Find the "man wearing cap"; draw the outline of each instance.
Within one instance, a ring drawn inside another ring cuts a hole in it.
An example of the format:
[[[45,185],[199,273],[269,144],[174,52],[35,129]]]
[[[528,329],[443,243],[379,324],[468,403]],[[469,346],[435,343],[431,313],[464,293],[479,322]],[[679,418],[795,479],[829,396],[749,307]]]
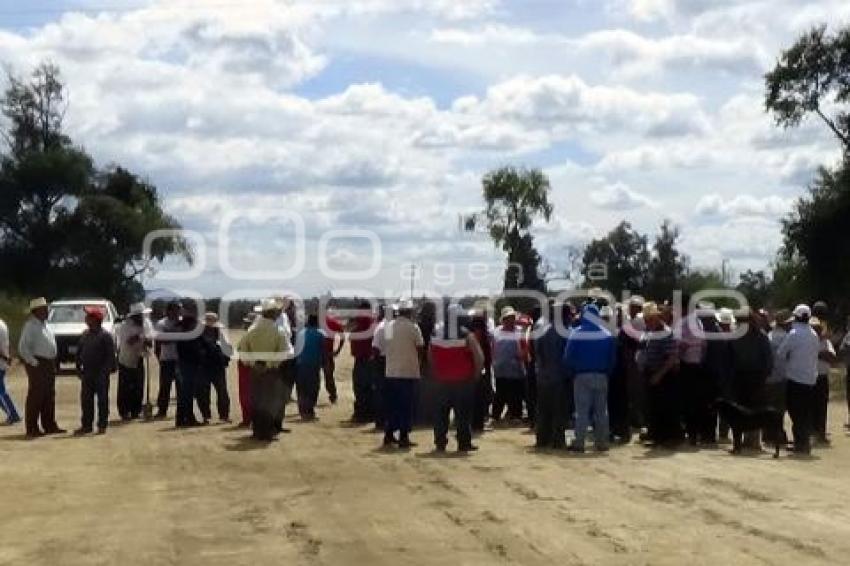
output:
[[[280,412],[279,405],[285,402],[283,381],[281,380],[279,368],[290,346],[288,338],[281,332],[277,322],[281,305],[274,299],[265,299],[261,305],[262,311],[261,315],[239,342],[238,349],[241,361],[251,368],[252,417],[251,422],[254,439],[266,442],[272,441],[278,434],[276,420]]]
[[[163,419],[167,417],[167,411],[171,396],[172,384],[179,389],[179,381],[177,377],[178,358],[177,343],[169,339],[168,334],[179,332],[181,306],[179,302],[173,301],[168,304],[166,308],[165,317],[157,322],[155,326],[155,335],[156,339],[155,350],[159,364],[159,384],[157,400],[158,411],[156,417]]]
[[[55,337],[47,325],[48,309],[48,302],[43,297],[30,301],[30,314],[21,332],[18,348],[18,354],[25,364],[25,368],[28,378],[28,390],[25,408],[26,435],[30,438],[34,438],[49,434],[58,434],[66,432],[57,425],[55,418],[55,380],[57,347]],[[43,431],[38,428],[40,419]]]
[[[818,359],[821,346],[819,337],[809,324],[811,317],[811,308],[802,303],[793,310],[794,320],[788,335],[780,346],[777,355],[785,365],[785,372],[787,380],[787,404],[792,423],[792,430],[795,452],[807,456],[811,452],[810,437],[812,430],[812,413],[814,406],[814,392],[818,371]]]
[[[412,426],[413,412],[416,401],[415,395],[417,382],[421,379],[421,372],[425,343],[419,327],[412,320],[414,305],[409,299],[400,305],[398,316],[386,324],[384,332],[384,340],[386,352],[386,372],[385,387],[387,414],[384,442],[385,448],[397,442],[399,446],[404,449],[414,446],[409,437]],[[395,432],[399,432],[399,438],[395,437]]]
[[[108,401],[110,374],[115,370],[115,343],[113,337],[101,327],[106,312],[102,307],[94,306],[85,307],[87,329],[81,336],[77,353],[76,363],[81,382],[80,400],[81,404],[81,427],[74,432],[78,435],[93,433],[95,401],[97,396],[97,426],[98,434],[105,434],[108,424]]]
[[[139,418],[142,410],[144,387],[144,358],[147,354],[147,348],[149,341],[144,317],[151,311],[142,303],[136,303],[131,306],[125,321],[120,327],[118,333],[118,378],[117,405],[119,416],[125,421]]]
[[[526,349],[523,331],[516,324],[517,314],[513,307],[507,306],[502,309],[500,318],[501,324],[493,333],[493,373],[495,377],[496,387],[495,395],[492,407],[492,417],[495,422],[501,420],[506,406],[508,419],[519,423],[523,417],[523,403],[525,396],[525,369]]]
[[[5,384],[5,375],[11,363],[9,334],[7,324],[0,318],[0,406],[7,416],[6,424],[10,425],[15,424],[21,420],[17,410],[11,397],[8,393]]]

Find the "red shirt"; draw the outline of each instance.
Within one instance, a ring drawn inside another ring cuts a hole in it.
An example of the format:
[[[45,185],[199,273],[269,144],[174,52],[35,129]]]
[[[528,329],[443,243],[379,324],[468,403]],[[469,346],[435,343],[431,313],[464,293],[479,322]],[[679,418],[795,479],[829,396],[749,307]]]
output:
[[[344,327],[338,320],[328,315],[325,320],[325,327],[324,329],[326,336],[324,341],[326,352],[333,353],[335,341],[337,334],[344,332]]]
[[[372,352],[372,341],[375,323],[375,319],[371,316],[360,316],[353,319],[353,323],[351,328],[351,332],[360,335],[356,338],[352,337],[350,341],[351,345],[350,351],[352,356],[357,359],[371,358]]]
[[[432,363],[432,373],[436,381],[448,383],[454,383],[473,380],[478,376],[474,376],[475,368],[473,355],[470,350],[466,339],[452,339],[432,338],[429,346]]]

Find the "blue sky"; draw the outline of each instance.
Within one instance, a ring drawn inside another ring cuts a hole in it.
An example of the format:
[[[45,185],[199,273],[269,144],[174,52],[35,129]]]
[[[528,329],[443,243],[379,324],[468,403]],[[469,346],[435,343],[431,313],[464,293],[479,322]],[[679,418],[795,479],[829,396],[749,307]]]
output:
[[[152,286],[190,285],[205,295],[281,286],[307,294],[349,286],[392,295],[406,287],[402,266],[415,261],[423,275],[419,285],[440,292],[499,287],[503,259],[483,235],[461,234],[456,227],[458,217],[481,208],[480,177],[491,168],[509,163],[543,168],[552,181],[555,219],[535,227],[538,245],[549,262],[560,267],[570,246],[580,246],[626,219],[650,235],[666,217],[682,227],[682,247],[695,267],[716,268],[725,258],[735,270],[767,267],[781,240],[778,224],[818,165],[837,159],[837,145],[819,124],[806,121],[798,131],[778,131],[762,107],[762,77],[780,51],[811,25],[827,20],[834,25],[850,21],[850,4],[837,0],[422,0],[138,0],[0,1],[0,59],[22,74],[45,58],[60,63],[69,88],[68,130],[102,164],[121,162],[156,183],[169,210],[198,235],[208,251],[201,277],[177,282],[161,271]],[[303,268],[292,278],[229,275],[222,267],[221,221],[234,211],[242,214],[230,239],[230,257],[245,271],[288,265],[303,251]],[[346,282],[327,275],[327,266],[350,270],[371,266],[370,246],[350,233],[367,229],[377,236],[383,255],[371,276]],[[296,244],[293,229],[279,218],[295,212],[304,221],[303,244]],[[330,230],[349,231],[322,244]],[[266,212],[274,217],[265,224],[256,224]]]

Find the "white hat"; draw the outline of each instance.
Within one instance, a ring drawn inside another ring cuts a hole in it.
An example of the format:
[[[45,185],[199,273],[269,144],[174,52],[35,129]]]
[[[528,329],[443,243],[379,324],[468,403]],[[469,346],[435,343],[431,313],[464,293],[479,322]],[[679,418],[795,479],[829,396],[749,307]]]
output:
[[[30,301],[29,306],[29,311],[32,311],[38,308],[47,307],[49,302],[43,297],[39,297]]]
[[[811,317],[811,309],[808,305],[804,304],[799,304],[801,305],[796,306],[793,312],[794,317],[798,318]]]
[[[151,309],[146,307],[144,303],[133,303],[130,307],[128,314],[128,316],[132,316],[148,314],[151,312]]]
[[[731,325],[735,324],[735,319],[734,314],[732,310],[728,308],[721,308],[716,316],[718,322],[722,324],[727,324]]]
[[[218,326],[219,320],[218,315],[214,312],[206,312],[204,316],[205,324],[207,326],[211,326],[213,327]]]
[[[606,319],[613,318],[614,314],[613,308],[607,305],[601,307],[599,313],[601,318]]]
[[[628,302],[630,306],[641,307],[645,306],[644,305],[645,301],[643,297],[639,295],[634,295],[630,297],[629,302]]]
[[[516,317],[517,313],[515,309],[511,306],[506,306],[502,308],[500,316],[500,321],[510,317]]]
[[[282,308],[281,304],[277,299],[273,298],[267,298],[262,300],[261,305],[261,311],[266,312],[279,310]]]

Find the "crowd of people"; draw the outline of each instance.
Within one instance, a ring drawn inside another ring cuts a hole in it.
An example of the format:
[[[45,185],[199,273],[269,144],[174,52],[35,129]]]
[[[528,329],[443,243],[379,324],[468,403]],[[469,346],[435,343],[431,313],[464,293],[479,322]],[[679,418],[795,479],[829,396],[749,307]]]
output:
[[[809,454],[813,443],[828,444],[829,369],[850,357],[850,332],[834,344],[825,303],[768,312],[744,308],[734,311],[683,299],[683,310],[633,297],[619,305],[596,296],[580,304],[555,303],[523,313],[505,305],[494,322],[486,309],[465,309],[456,304],[402,302],[375,310],[367,300],[349,317],[297,308],[296,302],[283,297],[263,299],[253,322],[234,348],[214,312],[200,315],[193,301],[168,303],[163,318],[152,324],[145,304],[133,304],[114,336],[102,328],[105,311],[93,305],[85,308],[86,329],[77,347],[77,368],[81,381],[81,425],[75,434],[105,433],[108,428],[110,375],[118,372],[117,407],[120,419],[167,418],[172,389],[176,389],[175,426],[203,426],[212,420],[211,392],[215,389],[217,416],[226,423],[231,421],[226,369],[236,357],[241,423],[259,441],[271,441],[284,431],[285,410],[294,393],[298,414],[303,421],[315,420],[322,376],[331,403],[338,403],[334,361],[348,339],[352,359],[353,422],[382,430],[384,447],[411,448],[414,425],[425,422],[432,426],[435,450],[446,451],[453,419],[459,452],[476,451],[473,439],[487,427],[528,426],[535,431],[537,448],[585,452],[591,431],[595,451],[607,451],[612,443],[628,444],[635,438],[657,447],[713,446],[729,440],[730,423],[717,408],[721,401],[744,413],[769,409],[760,430],[748,430],[740,447],[760,451],[762,441],[783,445],[800,454]],[[63,433],[55,418],[56,341],[47,323],[48,301],[34,299],[16,351],[29,377],[24,421],[28,438]],[[21,419],[2,379],[11,361],[8,327],[0,320],[0,405],[13,425]],[[159,363],[159,386],[154,416],[152,403],[144,403],[146,363]],[[791,443],[785,432],[785,412],[791,417]]]

